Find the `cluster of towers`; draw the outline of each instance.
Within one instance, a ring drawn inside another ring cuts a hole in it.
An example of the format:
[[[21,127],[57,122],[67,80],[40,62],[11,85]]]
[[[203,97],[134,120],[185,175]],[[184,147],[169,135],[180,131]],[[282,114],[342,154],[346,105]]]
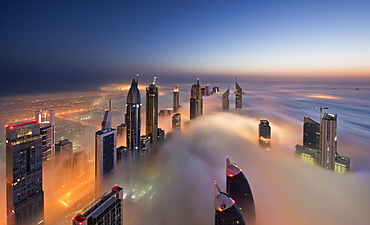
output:
[[[254,201],[251,188],[247,179],[241,169],[235,164],[230,162],[230,161],[227,157],[226,162],[226,193],[221,191],[217,184],[215,182],[215,199],[214,203],[215,217],[215,225],[220,225],[239,224],[244,225],[246,224],[251,225],[255,224],[255,208]]]
[[[340,173],[348,172],[350,169],[350,158],[345,156],[339,155],[337,151],[337,114],[325,113],[321,120],[321,124],[315,121],[308,117],[304,117],[303,134],[303,145],[296,145],[296,155],[301,156],[302,160],[311,164],[316,164],[330,170],[334,170]]]

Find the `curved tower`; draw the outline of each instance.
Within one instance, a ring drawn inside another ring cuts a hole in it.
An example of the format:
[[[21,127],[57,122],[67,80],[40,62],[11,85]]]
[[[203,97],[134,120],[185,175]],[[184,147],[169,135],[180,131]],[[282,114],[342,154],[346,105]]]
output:
[[[136,157],[134,158],[138,159],[140,148],[140,132],[141,118],[140,120],[141,112],[141,98],[140,93],[138,87],[138,81],[134,79],[133,80],[127,96],[126,107],[126,111],[125,120],[127,132],[126,131],[127,141],[127,147],[133,151],[134,151]]]
[[[229,95],[230,83],[229,86],[227,90],[223,93],[222,98],[222,110],[229,110]]]
[[[234,203],[236,202],[225,193],[221,192],[217,184],[215,184],[215,197],[214,201],[215,219],[215,225],[232,225],[234,224],[245,225],[245,223],[243,219],[243,217],[239,210]]]
[[[236,77],[235,79],[236,88],[235,97],[235,104],[236,104],[235,108],[238,109],[242,109],[242,89],[239,85],[236,80]]]
[[[227,175],[227,192],[230,196],[232,198],[236,201],[236,204],[240,210],[245,220],[248,225],[253,225],[255,222],[255,209],[253,197],[252,192],[247,179],[241,170],[236,164],[230,163],[230,161],[227,157],[226,161],[227,161],[226,169]]]

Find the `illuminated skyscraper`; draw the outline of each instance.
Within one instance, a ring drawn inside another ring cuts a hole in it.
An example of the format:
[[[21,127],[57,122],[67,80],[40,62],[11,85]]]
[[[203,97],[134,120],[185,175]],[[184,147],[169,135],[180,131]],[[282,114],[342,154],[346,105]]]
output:
[[[321,157],[321,163],[322,167],[332,170],[334,170],[335,166],[335,158],[337,154],[337,115],[335,114],[331,114],[325,113],[322,119],[322,124]]]
[[[234,203],[236,202],[230,197],[230,196],[225,193],[221,192],[216,183],[215,186],[215,197],[214,201],[215,219],[215,225],[245,225],[245,221],[244,223],[243,217],[238,208]]]
[[[304,126],[303,131],[304,129],[303,143],[304,147],[320,150],[320,124],[308,117],[304,117]]]
[[[180,107],[179,100],[179,89],[176,87],[178,86],[176,86],[173,91],[173,108],[175,113],[177,112],[179,107]]]
[[[237,109],[241,109],[242,107],[242,89],[236,81],[235,79],[236,88],[235,97],[235,105],[236,103],[235,108]]]
[[[260,120],[259,129],[259,142],[260,146],[269,150],[270,150],[271,132],[271,128],[268,120]]]
[[[158,118],[158,88],[155,84],[156,80],[156,77],[154,77],[153,81],[146,89],[146,136],[150,137],[153,147],[156,148],[157,142],[157,138]]]
[[[106,193],[101,196],[83,210],[84,214],[79,214],[72,218],[72,225],[97,225],[101,224],[108,225],[122,225],[123,223],[122,201],[123,197],[123,189],[117,185],[112,188],[112,190],[110,193]]]
[[[172,128],[175,129],[181,129],[181,114],[179,113],[177,113],[173,115],[172,118]]]
[[[111,128],[112,121],[111,108],[111,100],[109,100],[109,106],[105,113],[104,118],[102,122],[102,130],[95,132],[95,179],[96,185],[95,189],[96,193],[96,197],[100,195],[100,186],[102,181],[103,175],[109,172],[113,171],[116,163],[116,137],[117,135],[116,130]]]
[[[229,94],[230,84],[228,88],[223,94],[222,97],[222,110],[229,110]]]
[[[236,164],[230,163],[230,161],[227,157],[226,163],[227,181],[227,192],[230,196],[230,197],[236,201],[236,204],[242,214],[246,224],[251,225],[255,224],[255,210],[254,201],[251,189],[248,181],[244,174],[241,170]]]
[[[197,117],[197,116],[201,116],[203,113],[203,101],[200,84],[199,81],[199,77],[197,80],[197,84],[192,85],[191,91],[190,104],[190,119],[193,119]]]
[[[43,163],[50,163],[55,155],[55,111],[53,110],[46,110],[46,106],[43,110],[37,111],[35,113],[35,120],[39,122],[41,131],[40,132],[42,136],[42,153]]]
[[[126,111],[125,120],[127,132],[126,131],[127,138],[126,145],[133,153],[135,161],[139,159],[140,142],[141,112],[141,98],[138,86],[137,80],[133,79],[132,83],[127,96],[126,107]]]
[[[19,123],[6,126],[6,180],[7,212],[7,224],[10,225],[37,224],[44,224],[44,197],[42,173],[42,137],[40,134],[40,124],[36,121]]]

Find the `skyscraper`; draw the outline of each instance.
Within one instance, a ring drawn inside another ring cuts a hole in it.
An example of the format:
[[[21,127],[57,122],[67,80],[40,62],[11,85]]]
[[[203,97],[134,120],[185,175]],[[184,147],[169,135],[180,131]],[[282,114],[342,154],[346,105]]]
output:
[[[44,192],[42,188],[42,138],[40,134],[40,124],[36,121],[31,121],[33,122],[18,123],[6,126],[6,182],[7,210],[7,225],[40,224],[44,224]]]
[[[222,97],[222,110],[229,110],[229,94],[230,84],[228,88],[223,94]]]
[[[150,137],[152,145],[155,148],[157,144],[157,138],[158,118],[158,88],[155,84],[156,80],[156,77],[154,77],[153,81],[146,89],[146,136]]]
[[[239,85],[235,79],[236,88],[235,97],[235,105],[236,103],[235,108],[237,109],[241,109],[242,107],[242,89]]]
[[[177,112],[179,107],[180,107],[179,100],[179,90],[177,86],[176,86],[173,91],[173,108],[175,113]]]
[[[102,130],[95,132],[95,178],[96,186],[95,188],[96,192],[96,196],[100,196],[100,187],[103,175],[109,172],[113,171],[116,163],[116,137],[117,135],[116,130],[111,128],[112,121],[111,110],[111,100],[109,100],[109,106],[105,113],[104,118],[102,122]]]
[[[57,175],[55,178],[55,183],[57,188],[60,188],[68,183],[72,178],[73,155],[73,143],[66,139],[58,142],[55,146],[55,162]]]
[[[96,200],[83,210],[83,214],[79,214],[72,218],[72,225],[94,225],[101,224],[118,225],[122,225],[123,221],[122,203],[123,195],[123,189],[117,185],[112,188],[112,191],[108,194],[107,192],[100,197],[96,199]]]
[[[126,144],[129,149],[133,152],[135,161],[139,159],[140,141],[140,137],[141,115],[141,98],[138,86],[137,80],[133,79],[132,83],[127,96],[126,107],[126,111],[125,120],[127,132],[126,131],[127,139]]]
[[[43,110],[36,111],[35,114],[35,120],[39,122],[40,124],[40,132],[42,136],[42,153],[43,163],[50,163],[55,155],[55,111],[53,110],[46,110],[46,106]]]
[[[179,113],[177,113],[173,115],[172,118],[172,128],[175,129],[181,129],[181,114]]]
[[[322,126],[321,155],[321,163],[322,167],[332,170],[334,170],[335,164],[335,158],[337,154],[337,115],[335,114],[331,114],[325,113],[322,119]]]
[[[197,117],[197,116],[201,116],[203,113],[203,101],[200,84],[199,81],[199,77],[196,84],[192,85],[191,91],[190,104],[190,119],[193,119]]]
[[[308,117],[304,117],[304,125],[303,132],[304,130],[303,143],[304,147],[320,150],[320,124]]]
[[[230,161],[227,157],[226,163],[227,181],[227,192],[230,196],[232,198],[236,201],[236,204],[242,214],[246,224],[255,224],[255,210],[254,201],[251,189],[248,181],[244,174],[241,170],[236,164],[230,163]]]
[[[233,224],[245,225],[245,223],[242,215],[239,210],[234,203],[236,202],[230,197],[230,196],[225,193],[221,192],[216,183],[215,185],[215,197],[214,201],[215,219],[215,225],[235,225]]]
[[[260,146],[269,150],[270,150],[271,132],[271,128],[268,120],[260,120],[259,129],[259,142]]]

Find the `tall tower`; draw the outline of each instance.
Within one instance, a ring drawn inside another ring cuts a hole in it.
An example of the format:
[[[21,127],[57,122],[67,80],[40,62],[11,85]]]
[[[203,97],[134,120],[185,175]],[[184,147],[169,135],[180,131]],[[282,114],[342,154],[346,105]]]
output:
[[[55,156],[55,111],[53,110],[47,110],[45,105],[43,110],[36,111],[35,114],[35,121],[37,121],[40,123],[40,127],[41,131],[40,132],[42,136],[42,155],[43,163],[50,163],[53,159]]]
[[[117,135],[116,130],[111,127],[112,122],[111,107],[111,99],[109,99],[109,108],[105,112],[104,118],[102,122],[102,130],[95,132],[95,179],[96,185],[95,189],[96,193],[96,197],[100,195],[100,186],[102,181],[103,175],[113,171],[116,163],[116,137]]]
[[[248,181],[244,174],[241,170],[236,164],[230,163],[230,161],[227,157],[226,163],[227,181],[227,192],[236,202],[237,207],[238,207],[242,214],[244,219],[248,225],[253,225],[255,222],[255,210],[254,201],[251,189]]]
[[[153,81],[146,89],[146,137],[150,137],[152,145],[156,148],[157,142],[157,138],[158,118],[158,88],[155,83],[156,81],[156,77],[154,77]]]
[[[322,119],[322,123],[321,150],[321,163],[322,167],[332,170],[334,170],[335,166],[335,160],[337,152],[337,115],[335,114],[331,114],[325,113]]]
[[[190,105],[190,119],[193,119],[197,117],[197,116],[201,116],[203,113],[203,100],[201,92],[201,86],[200,88],[199,77],[197,80],[197,83],[193,85],[191,90]]]
[[[320,124],[308,117],[304,117],[304,128],[303,145],[308,148],[320,150]]]
[[[43,179],[42,178],[42,138],[40,134],[40,124],[36,121],[30,122],[6,125],[6,182],[7,210],[7,225],[38,224],[44,224],[44,192],[42,188]]]
[[[223,93],[222,98],[222,110],[229,110],[229,95],[230,83],[229,86],[227,90]]]
[[[236,80],[236,77],[235,79],[236,88],[235,97],[235,105],[236,103],[235,108],[238,109],[242,109],[242,89],[239,85]]]
[[[73,153],[73,143],[66,139],[58,142],[55,146],[55,157],[56,173],[59,175],[55,177],[55,183],[57,188],[60,188],[68,183],[72,179]]]
[[[268,150],[270,150],[271,132],[271,128],[268,120],[260,120],[259,129],[259,142],[260,146],[267,149]]]
[[[237,207],[236,208],[235,202],[230,196],[225,193],[221,192],[217,184],[215,184],[215,197],[214,201],[215,219],[215,225],[235,225],[233,224],[245,225],[245,223],[242,215]]]
[[[177,112],[179,107],[180,107],[179,100],[179,90],[177,86],[176,86],[173,91],[173,108],[175,113]]]
[[[127,132],[126,131],[127,139],[126,144],[129,149],[133,151],[135,160],[139,160],[140,142],[140,137],[141,115],[141,98],[140,93],[138,87],[138,81],[134,79],[133,80],[127,96],[126,107],[126,111],[125,120]]]

